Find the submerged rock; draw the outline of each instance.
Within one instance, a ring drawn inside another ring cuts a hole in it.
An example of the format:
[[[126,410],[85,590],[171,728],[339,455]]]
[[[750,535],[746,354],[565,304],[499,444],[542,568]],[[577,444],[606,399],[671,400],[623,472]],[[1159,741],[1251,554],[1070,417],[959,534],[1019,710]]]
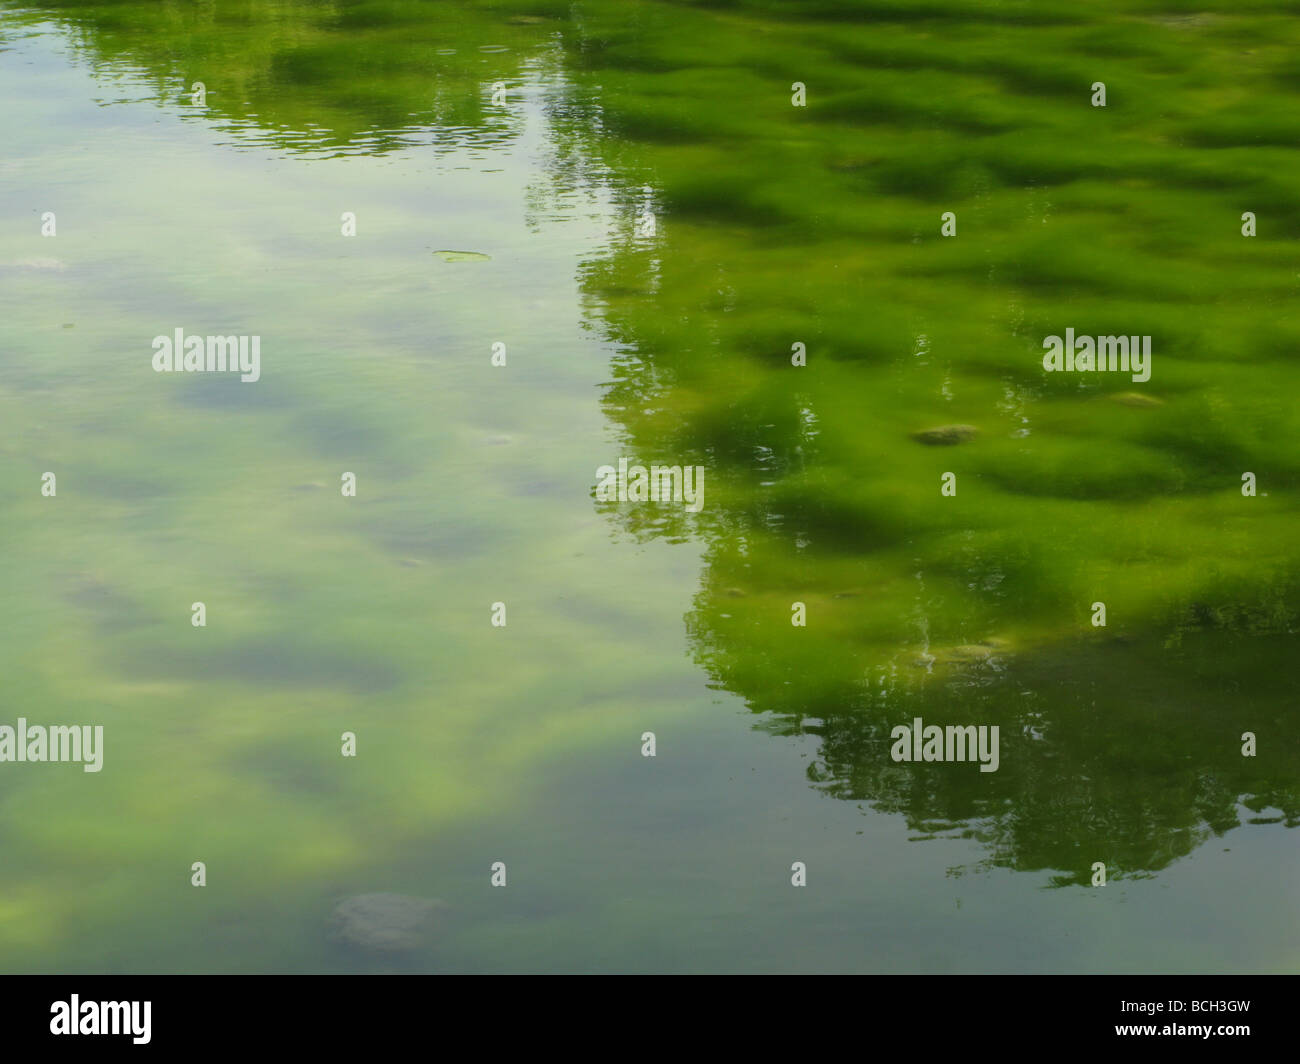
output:
[[[932,648],[932,652],[921,653],[913,659],[913,664],[922,667],[929,667],[935,664],[946,665],[971,665],[995,661],[1000,653],[1008,650],[1010,646],[1007,640],[996,637],[990,637],[973,644],[963,644]]]
[[[332,941],[348,947],[375,953],[399,953],[419,949],[428,945],[436,928],[436,914],[447,907],[443,901],[389,893],[371,893],[346,899],[335,906],[329,921],[329,936]]]
[[[975,426],[963,424],[956,424],[936,427],[911,434],[914,440],[927,445],[953,445],[968,441],[979,435],[979,429]]]
[[[938,658],[941,662],[949,663],[983,661],[993,656],[995,650],[991,647],[979,644],[968,644],[948,647],[939,651]]]
[[[56,258],[50,257],[31,257],[0,262],[0,268],[19,270],[66,270],[66,263]]]
[[[1164,405],[1164,401],[1141,392],[1129,392],[1117,393],[1110,395],[1111,401],[1134,407],[1156,407]]]
[[[440,250],[433,252],[445,261],[450,262],[485,261],[490,261],[491,257],[486,254],[469,251]]]

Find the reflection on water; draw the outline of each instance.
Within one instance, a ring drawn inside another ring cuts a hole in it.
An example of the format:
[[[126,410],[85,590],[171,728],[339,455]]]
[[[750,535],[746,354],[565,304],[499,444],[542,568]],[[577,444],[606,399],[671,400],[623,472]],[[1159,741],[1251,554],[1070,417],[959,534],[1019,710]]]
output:
[[[769,107],[740,108],[702,83],[753,46],[724,20],[705,17],[689,45],[626,31],[601,52],[603,76],[626,60],[661,71],[704,50],[698,108],[682,122],[665,104],[654,135],[635,130],[617,152],[655,174],[668,219],[654,247],[618,242],[582,275],[596,318],[625,349],[603,401],[628,453],[703,464],[711,477],[711,506],[692,529],[708,541],[705,575],[688,623],[694,654],[718,685],[742,695],[768,731],[819,738],[808,779],[827,793],[905,815],[917,833],[962,832],[985,843],[991,865],[1058,872],[1057,882],[1087,884],[1093,860],[1124,877],[1157,870],[1240,821],[1238,804],[1293,827],[1297,821],[1297,732],[1285,667],[1297,621],[1297,554],[1287,540],[1297,468],[1286,444],[1295,414],[1272,397],[1294,386],[1297,370],[1277,349],[1275,307],[1294,284],[1285,270],[1270,272],[1250,246],[1251,279],[1223,277],[1221,256],[1246,258],[1232,196],[1261,194],[1291,218],[1300,196],[1276,184],[1275,156],[1203,153],[1156,177],[1151,142],[1187,108],[1173,88],[1155,88],[1140,63],[1122,64],[1112,77],[1144,97],[1113,118],[1076,105],[1087,57],[1122,28],[1188,81],[1192,71],[1239,61],[1221,42],[1195,37],[1199,66],[1185,56],[1186,36],[1112,26],[982,30],[948,50],[923,27],[805,23],[787,29],[791,55],[822,45],[823,63],[771,57],[763,81],[726,69]],[[1124,378],[1045,376],[1039,340],[1086,321],[1102,332],[1150,328],[1157,348],[1149,393]],[[895,764],[889,756],[891,728],[919,717],[937,724],[1001,726],[1002,768],[994,775],[948,765]],[[669,507],[606,507],[633,536],[682,536],[688,516]],[[1052,43],[1078,62],[1047,66],[1014,55],[1003,35]],[[802,69],[824,97],[804,114],[782,105],[781,88]],[[1267,721],[1272,755],[1242,757],[1242,737]],[[1241,472],[1268,468],[1268,497],[1243,498]],[[653,105],[640,96],[601,118],[615,129]],[[1057,148],[1056,165],[1011,165],[1035,144]],[[940,237],[941,210],[960,218],[961,240]],[[807,628],[791,625],[793,603],[806,604]],[[955,470],[956,495],[941,496],[942,476]],[[972,98],[993,79],[1009,92]],[[1098,601],[1109,611],[1105,628],[1091,624]]]
[[[878,873],[888,839],[949,840],[948,878],[985,870],[996,906],[1090,935],[1092,914],[1027,900],[1043,885],[1089,887],[1095,861],[1120,885],[1167,872],[1246,821],[1268,833],[1222,880],[1271,875],[1300,815],[1300,745],[1288,666],[1300,595],[1294,539],[1296,322],[1289,234],[1299,220],[1285,46],[1297,32],[1266,13],[1233,16],[1231,35],[1184,22],[1046,8],[1029,22],[960,0],[886,18],[868,4],[753,0],[720,8],[635,2],[383,3],[57,4],[4,10],[0,71],[31,84],[29,112],[4,126],[21,150],[3,174],[14,202],[62,201],[58,247],[6,232],[5,300],[15,342],[1,361],[10,650],[18,707],[32,717],[92,701],[118,743],[98,791],[54,775],[7,780],[0,811],[12,861],[0,878],[0,937],[18,968],[323,969],[734,968],[783,901],[736,882],[758,851],[780,872],[800,849],[825,884],[816,907],[764,940],[776,958],[798,948],[810,967],[936,969],[959,944],[939,921],[928,849],[889,850],[898,874]],[[450,898],[442,952],[376,960],[325,943],[320,928],[343,894],[404,911],[381,890]],[[175,328],[263,334],[264,380],[160,382],[146,373],[149,336]],[[705,508],[591,502],[595,468],[623,457],[706,469]],[[1041,338],[1065,331],[1153,336],[1152,379],[1042,373]],[[892,761],[891,729],[914,721],[1000,727],[1000,768]],[[893,943],[853,883],[826,883],[874,812],[867,878],[914,937]],[[696,770],[673,769],[673,798],[619,760],[648,721]],[[1249,927],[1262,952],[1233,963],[1278,968],[1295,954],[1294,922],[1263,910]],[[198,851],[220,872],[218,901],[179,900],[166,881]],[[701,673],[778,740],[762,755],[699,692]],[[483,901],[484,869],[508,838],[527,885]],[[1179,955],[1151,930],[1148,967],[1223,967],[1215,946]],[[767,765],[751,803],[734,808],[733,771],[748,757]],[[55,521],[27,485],[49,464],[63,468]],[[725,895],[737,909],[716,919],[708,954],[688,921]],[[66,932],[122,913],[124,931],[87,945]],[[339,776],[336,736],[352,728],[368,754]],[[195,638],[186,610],[203,597],[218,622]],[[337,479],[358,468],[358,506],[339,509]],[[784,839],[767,806],[791,809],[803,831]],[[1107,968],[1111,958],[1065,952],[1058,967]],[[510,628],[490,630],[486,605],[509,598]],[[1105,111],[1087,105],[1100,66],[1112,90]],[[1209,85],[1249,84],[1251,112]],[[493,343],[509,348],[508,377],[487,368]],[[337,237],[341,211],[358,214],[358,240]],[[1251,240],[1239,234],[1244,209],[1267,220]],[[873,946],[845,955],[844,926]],[[1109,941],[1135,937],[1113,912]]]

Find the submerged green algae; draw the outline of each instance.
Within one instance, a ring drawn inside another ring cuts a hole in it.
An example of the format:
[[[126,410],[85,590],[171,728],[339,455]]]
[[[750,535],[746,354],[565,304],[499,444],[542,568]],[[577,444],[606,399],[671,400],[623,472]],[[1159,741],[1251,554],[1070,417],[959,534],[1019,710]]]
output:
[[[1200,23],[1166,19],[1158,7],[957,3],[677,4],[252,4],[221,14],[183,4],[43,5],[81,56],[111,85],[126,65],[144,75],[143,98],[238,152],[259,149],[342,166],[363,159],[503,168],[525,133],[519,110],[492,104],[492,84],[539,96],[547,137],[525,200],[530,233],[592,191],[615,203],[613,238],[562,247],[544,269],[576,271],[590,328],[613,349],[601,406],[624,454],[706,466],[705,511],[629,507],[608,516],[642,540],[699,541],[706,551],[686,644],[712,683],[741,697],[774,735],[813,737],[810,788],[904,818],[916,836],[963,835],[980,846],[972,865],[1048,872],[1059,883],[1085,883],[1093,859],[1127,879],[1170,867],[1246,816],[1295,825],[1299,771],[1287,662],[1296,613],[1293,241],[1300,231],[1292,129],[1295,30],[1278,5],[1253,4]],[[288,209],[271,182],[235,194],[234,228],[199,224],[220,269],[144,272],[147,304],[103,278],[182,230],[130,214],[138,231],[57,271],[78,297],[66,301],[34,270],[14,275],[14,306],[51,305],[51,322],[19,316],[20,355],[5,363],[5,476],[10,675],[22,705],[62,713],[89,692],[116,736],[107,788],[68,778],[23,779],[5,798],[4,944],[19,969],[87,955],[94,966],[276,966],[274,947],[171,887],[203,855],[229,909],[258,911],[257,928],[314,965],[302,900],[391,886],[359,879],[443,831],[516,811],[557,752],[592,746],[606,754],[683,696],[655,686],[683,635],[643,618],[573,558],[601,540],[586,499],[599,433],[555,447],[546,428],[579,420],[591,397],[580,375],[501,397],[464,369],[506,328],[551,366],[576,342],[519,265],[504,290],[444,289],[431,309],[427,283],[485,272],[429,269],[429,250],[446,239],[503,249],[521,238],[464,186],[438,182],[428,204],[373,170],[365,181],[406,198],[360,222],[375,258],[329,267],[304,232],[334,234],[357,191],[307,184],[315,198]],[[282,366],[251,394],[213,382],[168,381],[158,404],[95,369],[160,328],[158,306],[277,322]],[[891,763],[888,729],[918,716],[945,723],[1000,723],[1006,746],[996,775]],[[1152,381],[1042,374],[1041,337],[1066,329],[1154,336]],[[499,665],[482,591],[512,556],[532,613],[551,633]],[[360,721],[367,754],[349,778],[336,773],[337,736]],[[339,510],[337,474],[362,459],[363,516]],[[45,333],[74,316],[109,336],[53,346]],[[964,423],[981,430],[953,447],[923,447],[913,435]],[[121,915],[129,934],[88,947],[72,931]],[[62,470],[55,518],[31,488],[47,464]],[[186,626],[190,598],[206,598],[215,620],[200,646]],[[217,217],[228,188],[213,174],[190,224]],[[493,956],[516,958],[506,931],[478,932]],[[270,202],[286,212],[261,244],[256,212]],[[482,457],[504,429],[519,441],[502,461]],[[1266,737],[1254,761],[1239,756],[1244,730]],[[645,929],[647,916],[614,908],[616,926]],[[1109,85],[1107,109],[1088,106],[1093,80]],[[789,625],[791,602],[809,605],[807,629]],[[1244,210],[1259,214],[1259,236],[1240,236]],[[1259,477],[1259,496],[1240,495],[1241,472]],[[164,928],[176,945],[132,946]],[[1089,624],[1097,600],[1108,604],[1108,628]],[[956,213],[957,237],[940,236],[942,212]],[[792,83],[807,85],[808,107],[790,106]],[[464,202],[470,231],[445,232]],[[957,472],[957,496],[939,495],[945,471]]]
[[[1239,820],[1236,804],[1279,809],[1290,827],[1300,821],[1300,771],[1285,663],[1300,614],[1300,559],[1294,546],[1296,459],[1295,273],[1283,264],[1300,227],[1295,141],[1284,135],[1290,26],[1264,7],[1203,23],[1141,19],[1139,5],[1106,13],[1020,8],[931,18],[878,4],[840,6],[765,26],[782,45],[765,51],[747,5],[703,10],[643,4],[644,19],[586,24],[572,49],[578,87],[592,85],[589,121],[619,133],[607,157],[654,191],[659,239],[638,240],[630,203],[625,235],[583,270],[593,316],[624,349],[603,402],[628,454],[704,466],[710,501],[697,520],[670,507],[602,507],[636,538],[701,536],[709,543],[703,583],[687,625],[698,661],[779,733],[816,735],[822,750],[808,777],[828,793],[904,813],[919,830],[970,823],[997,866],[1060,870],[1060,882],[1088,883],[1088,852],[1128,875],[1161,868]],[[919,717],[942,723],[1000,723],[1009,761],[991,778],[889,761],[890,726]],[[1126,374],[1044,374],[1041,340],[1071,327],[1079,334],[1151,334],[1152,379],[1136,386]],[[1242,738],[1265,727],[1270,754],[1243,759]],[[1243,237],[1244,210],[1272,218],[1271,233]],[[1107,107],[1089,106],[1096,80],[1108,83]],[[807,629],[790,625],[794,602],[807,606]],[[807,87],[807,108],[791,106],[794,83]],[[1093,628],[1096,602],[1107,606],[1106,628]],[[941,235],[945,211],[955,216],[955,237]],[[1243,494],[1243,473],[1268,486]]]

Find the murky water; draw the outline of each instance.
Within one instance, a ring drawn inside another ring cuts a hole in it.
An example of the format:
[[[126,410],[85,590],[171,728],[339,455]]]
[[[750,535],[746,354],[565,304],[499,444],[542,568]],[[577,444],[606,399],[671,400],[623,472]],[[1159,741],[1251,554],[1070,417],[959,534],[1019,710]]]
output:
[[[1300,599],[1297,316],[1296,26],[1276,4],[1175,18],[1136,2],[1084,13],[1074,5],[786,3],[330,3],[0,5],[0,461],[4,723],[102,723],[105,767],[0,763],[0,969],[12,971],[1284,971],[1300,964],[1300,731],[1292,663]],[[431,941],[383,955],[329,933],[339,899],[381,892],[442,900]],[[704,506],[599,502],[596,469],[623,458],[704,467]],[[1000,727],[999,768],[893,761],[892,728],[924,723]],[[261,376],[153,372],[151,341],[184,333],[260,336]],[[1150,335],[1152,375],[1043,373],[1044,336]]]

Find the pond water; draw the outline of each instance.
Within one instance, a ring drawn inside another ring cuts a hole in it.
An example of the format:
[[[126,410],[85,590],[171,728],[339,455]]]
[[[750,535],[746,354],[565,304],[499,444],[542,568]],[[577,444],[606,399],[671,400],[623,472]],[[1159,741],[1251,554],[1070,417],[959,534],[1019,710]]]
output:
[[[0,2],[0,520],[2,723],[104,725],[103,767],[0,763],[0,970],[35,972],[651,971],[1090,972],[1294,971],[1300,962],[1300,714],[1297,709],[1300,266],[1300,26],[1281,3],[1258,2],[1185,16],[1136,0],[1096,6],[963,0],[365,2]],[[440,901],[433,941],[383,955],[329,934],[339,901],[381,891]],[[596,469],[623,459],[703,468],[703,505],[602,501]],[[924,723],[1000,728],[999,766],[894,761],[893,728]],[[155,336],[258,336],[261,375],[154,372]],[[1150,374],[1043,372],[1043,338],[1150,336]]]

